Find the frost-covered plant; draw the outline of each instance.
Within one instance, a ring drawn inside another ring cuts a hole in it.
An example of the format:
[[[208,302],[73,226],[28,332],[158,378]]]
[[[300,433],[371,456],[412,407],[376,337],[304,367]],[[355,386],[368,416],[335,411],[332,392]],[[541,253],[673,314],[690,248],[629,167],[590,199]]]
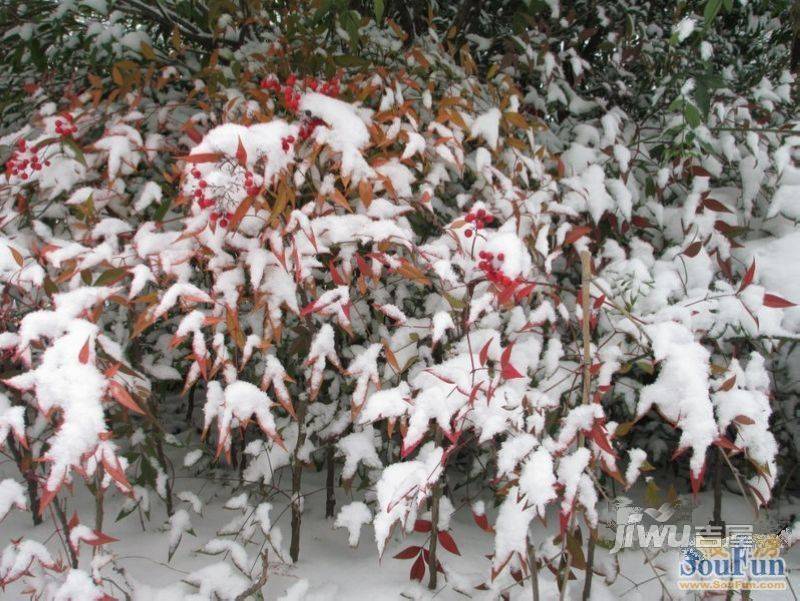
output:
[[[7,150],[0,186],[0,278],[2,288],[4,387],[0,399],[0,435],[29,486],[11,479],[0,482],[0,517],[13,506],[51,514],[65,541],[66,572],[50,550],[28,538],[7,547],[0,566],[4,585],[27,575],[39,596],[104,594],[102,569],[117,562],[103,551],[93,554],[91,574],[80,570],[80,542],[99,547],[113,542],[102,515],[110,488],[127,497],[121,515],[150,516],[152,491],[166,503],[167,560],[193,531],[191,511],[201,514],[204,502],[192,491],[176,491],[174,448],[188,446],[183,467],[234,480],[240,489],[225,507],[237,514],[200,551],[232,560],[194,572],[185,579],[207,597],[240,598],[266,579],[267,556],[297,562],[304,505],[303,471],[310,466],[327,469],[328,515],[334,515],[335,487],[366,492],[340,509],[335,522],[357,545],[362,526],[372,522],[379,555],[399,535],[415,539],[396,556],[412,560],[410,577],[436,587],[441,572],[455,589],[465,585],[442,552],[461,553],[450,517],[460,505],[469,505],[478,527],[494,535],[494,552],[478,585],[495,595],[549,567],[562,594],[577,570],[590,591],[601,522],[598,500],[632,486],[642,472],[671,464],[688,491],[699,493],[710,471],[730,475],[755,506],[768,505],[780,471],[772,414],[770,369],[792,362],[784,342],[796,339],[798,293],[782,274],[795,243],[798,127],[791,119],[794,75],[754,77],[745,59],[717,73],[714,50],[735,57],[737,46],[712,30],[713,15],[667,17],[655,3],[600,3],[597,31],[574,37],[572,18],[551,1],[541,17],[549,26],[494,31],[459,48],[436,30],[406,40],[400,28],[338,15],[336,37],[309,59],[309,40],[273,28],[209,55],[207,64],[163,65],[145,40],[141,60],[115,63],[109,81],[93,75],[89,89],[62,102],[35,90],[36,111],[0,140]],[[93,526],[68,516],[69,484],[84,480],[97,503]],[[745,19],[760,36],[778,29],[773,13],[755,3],[724,14]],[[279,501],[292,513],[288,553],[271,511]],[[529,535],[531,523],[551,511],[560,516],[544,538]],[[375,70],[335,56],[356,41]],[[301,30],[316,41],[317,16]]]

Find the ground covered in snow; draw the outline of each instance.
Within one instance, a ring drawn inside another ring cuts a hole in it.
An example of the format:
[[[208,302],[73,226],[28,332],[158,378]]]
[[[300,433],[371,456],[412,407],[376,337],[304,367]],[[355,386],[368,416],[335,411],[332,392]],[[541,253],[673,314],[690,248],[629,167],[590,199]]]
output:
[[[411,545],[423,544],[426,534],[394,534],[381,560],[377,554],[372,525],[361,527],[356,548],[350,547],[348,528],[335,528],[335,519],[325,519],[325,474],[308,471],[305,475],[300,561],[293,565],[287,556],[290,510],[279,492],[270,496],[273,543],[283,534],[283,540],[275,546],[285,557],[270,548],[268,581],[262,590],[263,598],[287,601],[332,601],[340,599],[380,601],[404,598],[437,600],[492,599],[506,591],[513,600],[533,598],[529,585],[506,584],[493,590],[476,589],[490,577],[485,556],[493,551],[494,537],[478,528],[468,507],[457,507],[449,524],[461,556],[442,552],[441,559],[448,577],[433,591],[408,579],[412,561],[395,559],[394,555]],[[211,539],[242,540],[236,533],[220,537],[218,531],[244,517],[252,517],[252,511],[226,508],[241,506],[240,491],[208,476],[181,469],[175,481],[176,503],[176,510],[186,510],[193,534],[185,532],[171,560],[168,556],[169,527],[163,503],[154,502],[148,518],[136,511],[113,523],[126,499],[115,492],[106,502],[107,532],[121,540],[104,546],[124,571],[111,576],[121,584],[126,580],[134,589],[133,601],[191,601],[208,598],[203,593],[215,592],[223,599],[243,583],[232,553],[209,554],[203,548]],[[619,599],[646,601],[661,598],[660,578],[671,587],[677,575],[678,552],[666,552],[652,560],[658,577],[640,549],[623,551],[620,556],[621,572],[612,582],[594,581],[592,599],[600,601]],[[723,516],[728,523],[754,523],[756,531],[772,531],[800,508],[800,503],[784,503],[753,521],[753,512],[740,497],[728,495]],[[0,525],[0,541],[23,537],[45,543],[55,557],[64,552],[51,520],[32,528],[29,515],[16,511]],[[93,499],[79,482],[68,507],[82,515],[93,513]],[[695,524],[707,524],[711,516],[711,495],[699,494],[692,518]],[[785,557],[794,591],[800,590],[800,550],[795,546]],[[245,545],[246,557],[243,568],[252,570],[254,581],[260,573],[259,544]],[[540,589],[543,600],[559,598],[551,573],[540,573]],[[795,599],[791,590],[752,594],[754,599],[783,600]],[[598,547],[598,569],[614,573],[612,555]],[[342,506],[365,497],[363,492],[354,490],[350,499],[337,487],[337,515]],[[577,581],[572,581],[566,599],[581,599],[582,571]],[[0,594],[0,598],[14,599],[23,593],[16,583]],[[90,570],[91,549],[84,547],[80,568]],[[289,472],[277,473],[276,486],[288,483]],[[0,472],[0,478],[15,476],[7,463]],[[497,511],[487,508],[488,521],[494,523]],[[540,522],[530,531],[546,536]],[[641,487],[629,495],[635,499],[644,495]],[[554,512],[548,512],[547,523],[559,518]],[[250,506],[265,500],[250,496]],[[604,529],[604,536],[610,541],[614,533]],[[601,517],[612,517],[612,512],[600,510]]]

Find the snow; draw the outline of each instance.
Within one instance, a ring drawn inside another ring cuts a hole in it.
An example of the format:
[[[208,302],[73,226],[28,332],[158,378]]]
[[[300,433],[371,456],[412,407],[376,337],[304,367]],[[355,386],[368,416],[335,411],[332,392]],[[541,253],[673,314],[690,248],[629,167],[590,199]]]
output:
[[[696,20],[692,17],[688,16],[681,19],[673,28],[673,32],[677,37],[678,42],[682,42],[688,38],[693,32],[696,26]]]
[[[24,489],[20,483],[9,478],[0,481],[0,520],[4,519],[12,508],[15,507],[21,510],[25,510],[28,504]]]
[[[656,381],[642,388],[636,415],[642,417],[654,405],[672,423],[681,429],[679,448],[691,448],[693,452],[690,462],[691,470],[697,478],[704,468],[706,450],[717,437],[717,428],[709,395],[709,352],[695,340],[693,334],[683,325],[673,322],[665,322],[644,327],[653,342],[653,350],[656,360],[662,362]]]
[[[479,116],[472,122],[470,130],[473,137],[482,137],[492,150],[496,150],[498,145],[500,119],[502,115],[499,109],[493,108]]]
[[[374,439],[374,433],[371,427],[367,427],[366,429],[360,432],[354,432],[340,439],[336,445],[339,452],[345,457],[345,461],[342,471],[342,480],[350,480],[355,474],[359,464],[373,468],[381,468],[383,465],[379,458],[375,449]]]
[[[349,534],[348,539],[348,544],[352,547],[356,547],[359,541],[361,529],[363,525],[371,523],[372,519],[372,513],[369,508],[365,503],[358,501],[354,501],[342,507],[337,515],[334,525],[335,528],[346,528]]]
[[[520,474],[519,483],[520,492],[524,494],[526,502],[535,509],[539,516],[544,517],[546,506],[557,498],[555,487],[557,483],[553,468],[553,458],[546,449],[539,447],[526,461]]]
[[[97,333],[96,325],[80,319],[71,319],[65,326],[65,333],[54,341],[50,347],[43,353],[39,367],[5,381],[12,387],[24,390],[34,389],[38,404],[45,413],[60,408],[63,416],[60,427],[49,439],[49,448],[46,455],[50,467],[46,485],[49,491],[56,491],[68,475],[71,468],[83,466],[83,456],[92,454],[101,442],[101,436],[107,432],[102,402],[106,390],[107,380],[90,359],[94,356],[94,344]],[[88,344],[89,360],[84,363],[78,357],[83,346]],[[64,302],[64,311],[68,313],[76,308],[71,303]],[[38,317],[35,313],[28,317]]]

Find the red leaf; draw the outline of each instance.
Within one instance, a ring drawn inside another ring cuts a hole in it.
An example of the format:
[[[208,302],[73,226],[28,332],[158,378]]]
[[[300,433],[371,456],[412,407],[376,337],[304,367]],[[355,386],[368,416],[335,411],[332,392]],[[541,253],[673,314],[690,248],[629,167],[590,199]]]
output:
[[[187,134],[190,139],[197,144],[201,142],[203,138],[202,134],[190,123],[186,122],[188,123],[183,126],[183,131]]]
[[[247,167],[247,154],[240,137],[238,143],[236,154],[236,158],[239,164],[243,167]]]
[[[424,560],[422,555],[420,554],[412,566],[410,572],[410,579],[413,580],[422,581],[425,573],[425,565]]]
[[[419,554],[421,547],[417,546],[409,546],[398,553],[394,557],[395,559],[399,559],[403,560],[407,559],[411,559],[415,557]]]
[[[59,491],[57,490],[52,491],[45,487],[44,491],[40,497],[40,499],[38,511],[40,516],[44,514],[44,511],[47,507],[55,498]]]
[[[738,292],[742,292],[746,288],[752,283],[754,277],[756,266],[754,258],[752,263],[746,272],[739,288]]]
[[[83,541],[87,544],[91,546],[99,546],[110,543],[114,542],[118,542],[119,539],[110,536],[95,529],[93,532],[95,538]]]
[[[79,353],[79,361],[83,364],[88,363],[89,359],[90,349],[89,344],[90,340],[88,338],[87,340],[81,349]]]
[[[715,440],[713,444],[720,448],[738,452],[739,449],[725,436],[720,436]]]
[[[145,413],[133,399],[124,386],[112,379],[109,383],[109,391],[118,403],[130,410],[145,416]]]
[[[715,199],[711,198],[706,198],[702,203],[704,207],[716,212],[732,213],[732,211],[725,205],[721,202]]]
[[[444,548],[451,553],[458,555],[461,555],[454,540],[449,532],[443,531],[438,531],[438,539],[443,548]]]
[[[360,254],[356,254],[355,256],[358,267],[360,271],[364,276],[369,278],[374,279],[373,272],[368,264]]]
[[[608,435],[603,426],[597,421],[595,421],[592,426],[591,432],[591,436],[594,442],[602,449],[608,453],[616,456],[616,454],[608,439]]]
[[[503,365],[501,374],[504,379],[509,380],[516,379],[525,377],[512,365],[508,364],[504,366]]]
[[[756,424],[754,420],[748,416],[744,415],[737,415],[734,419],[733,421],[739,424],[747,425],[751,425]]]
[[[301,310],[301,316],[305,316],[310,314],[314,312],[315,310],[316,301],[312,301]]]
[[[333,283],[337,286],[341,286],[346,284],[345,280],[342,277],[338,272],[334,264],[333,259],[331,259],[328,265],[329,269],[332,279]]]
[[[484,514],[477,514],[473,511],[473,516],[474,520],[479,527],[483,530],[487,532],[493,532],[493,528],[489,524],[487,516]]]
[[[702,243],[700,241],[696,241],[688,246],[683,252],[684,255],[691,258],[696,256],[700,251],[702,247]]]
[[[690,471],[690,477],[692,493],[696,496],[699,491],[703,481],[706,469],[705,463],[701,469],[699,474],[695,475],[694,470]]]
[[[431,531],[431,521],[419,519],[415,521],[414,528],[414,532],[426,533]]]
[[[778,296],[771,294],[764,294],[763,301],[763,305],[767,307],[776,308],[787,308],[796,306],[796,304],[786,300]]]
[[[583,236],[591,232],[592,228],[589,226],[576,226],[571,229],[566,235],[564,240],[564,244],[571,244],[575,242]]]
[[[482,367],[486,365],[488,357],[489,348],[493,339],[490,338],[485,344],[482,348],[479,353],[479,360]]]

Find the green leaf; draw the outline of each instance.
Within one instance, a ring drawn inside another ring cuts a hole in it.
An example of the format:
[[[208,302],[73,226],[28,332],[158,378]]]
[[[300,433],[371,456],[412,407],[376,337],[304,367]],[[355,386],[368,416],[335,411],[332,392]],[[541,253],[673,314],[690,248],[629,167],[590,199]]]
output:
[[[110,268],[99,275],[93,285],[96,286],[103,286],[115,283],[121,279],[127,274],[127,270],[124,268]]]
[[[70,148],[73,152],[76,158],[82,165],[86,167],[87,165],[84,154],[82,150],[73,139],[69,137],[65,137],[62,141],[63,144]]]
[[[710,24],[718,13],[722,5],[722,0],[708,0],[705,6],[704,11],[704,20],[706,25]]]
[[[172,199],[168,196],[163,199],[161,203],[158,207],[154,215],[154,221],[162,221],[170,207]]]
[[[703,79],[697,79],[696,86],[694,92],[694,98],[698,108],[704,120],[707,119],[710,108],[710,93],[708,87]]]
[[[687,102],[684,107],[684,116],[688,124],[693,128],[699,127],[702,122],[701,115],[697,107],[692,104]]]
[[[385,7],[384,6],[384,0],[375,0],[374,5],[374,11],[376,22],[380,23],[382,19],[384,12]]]

